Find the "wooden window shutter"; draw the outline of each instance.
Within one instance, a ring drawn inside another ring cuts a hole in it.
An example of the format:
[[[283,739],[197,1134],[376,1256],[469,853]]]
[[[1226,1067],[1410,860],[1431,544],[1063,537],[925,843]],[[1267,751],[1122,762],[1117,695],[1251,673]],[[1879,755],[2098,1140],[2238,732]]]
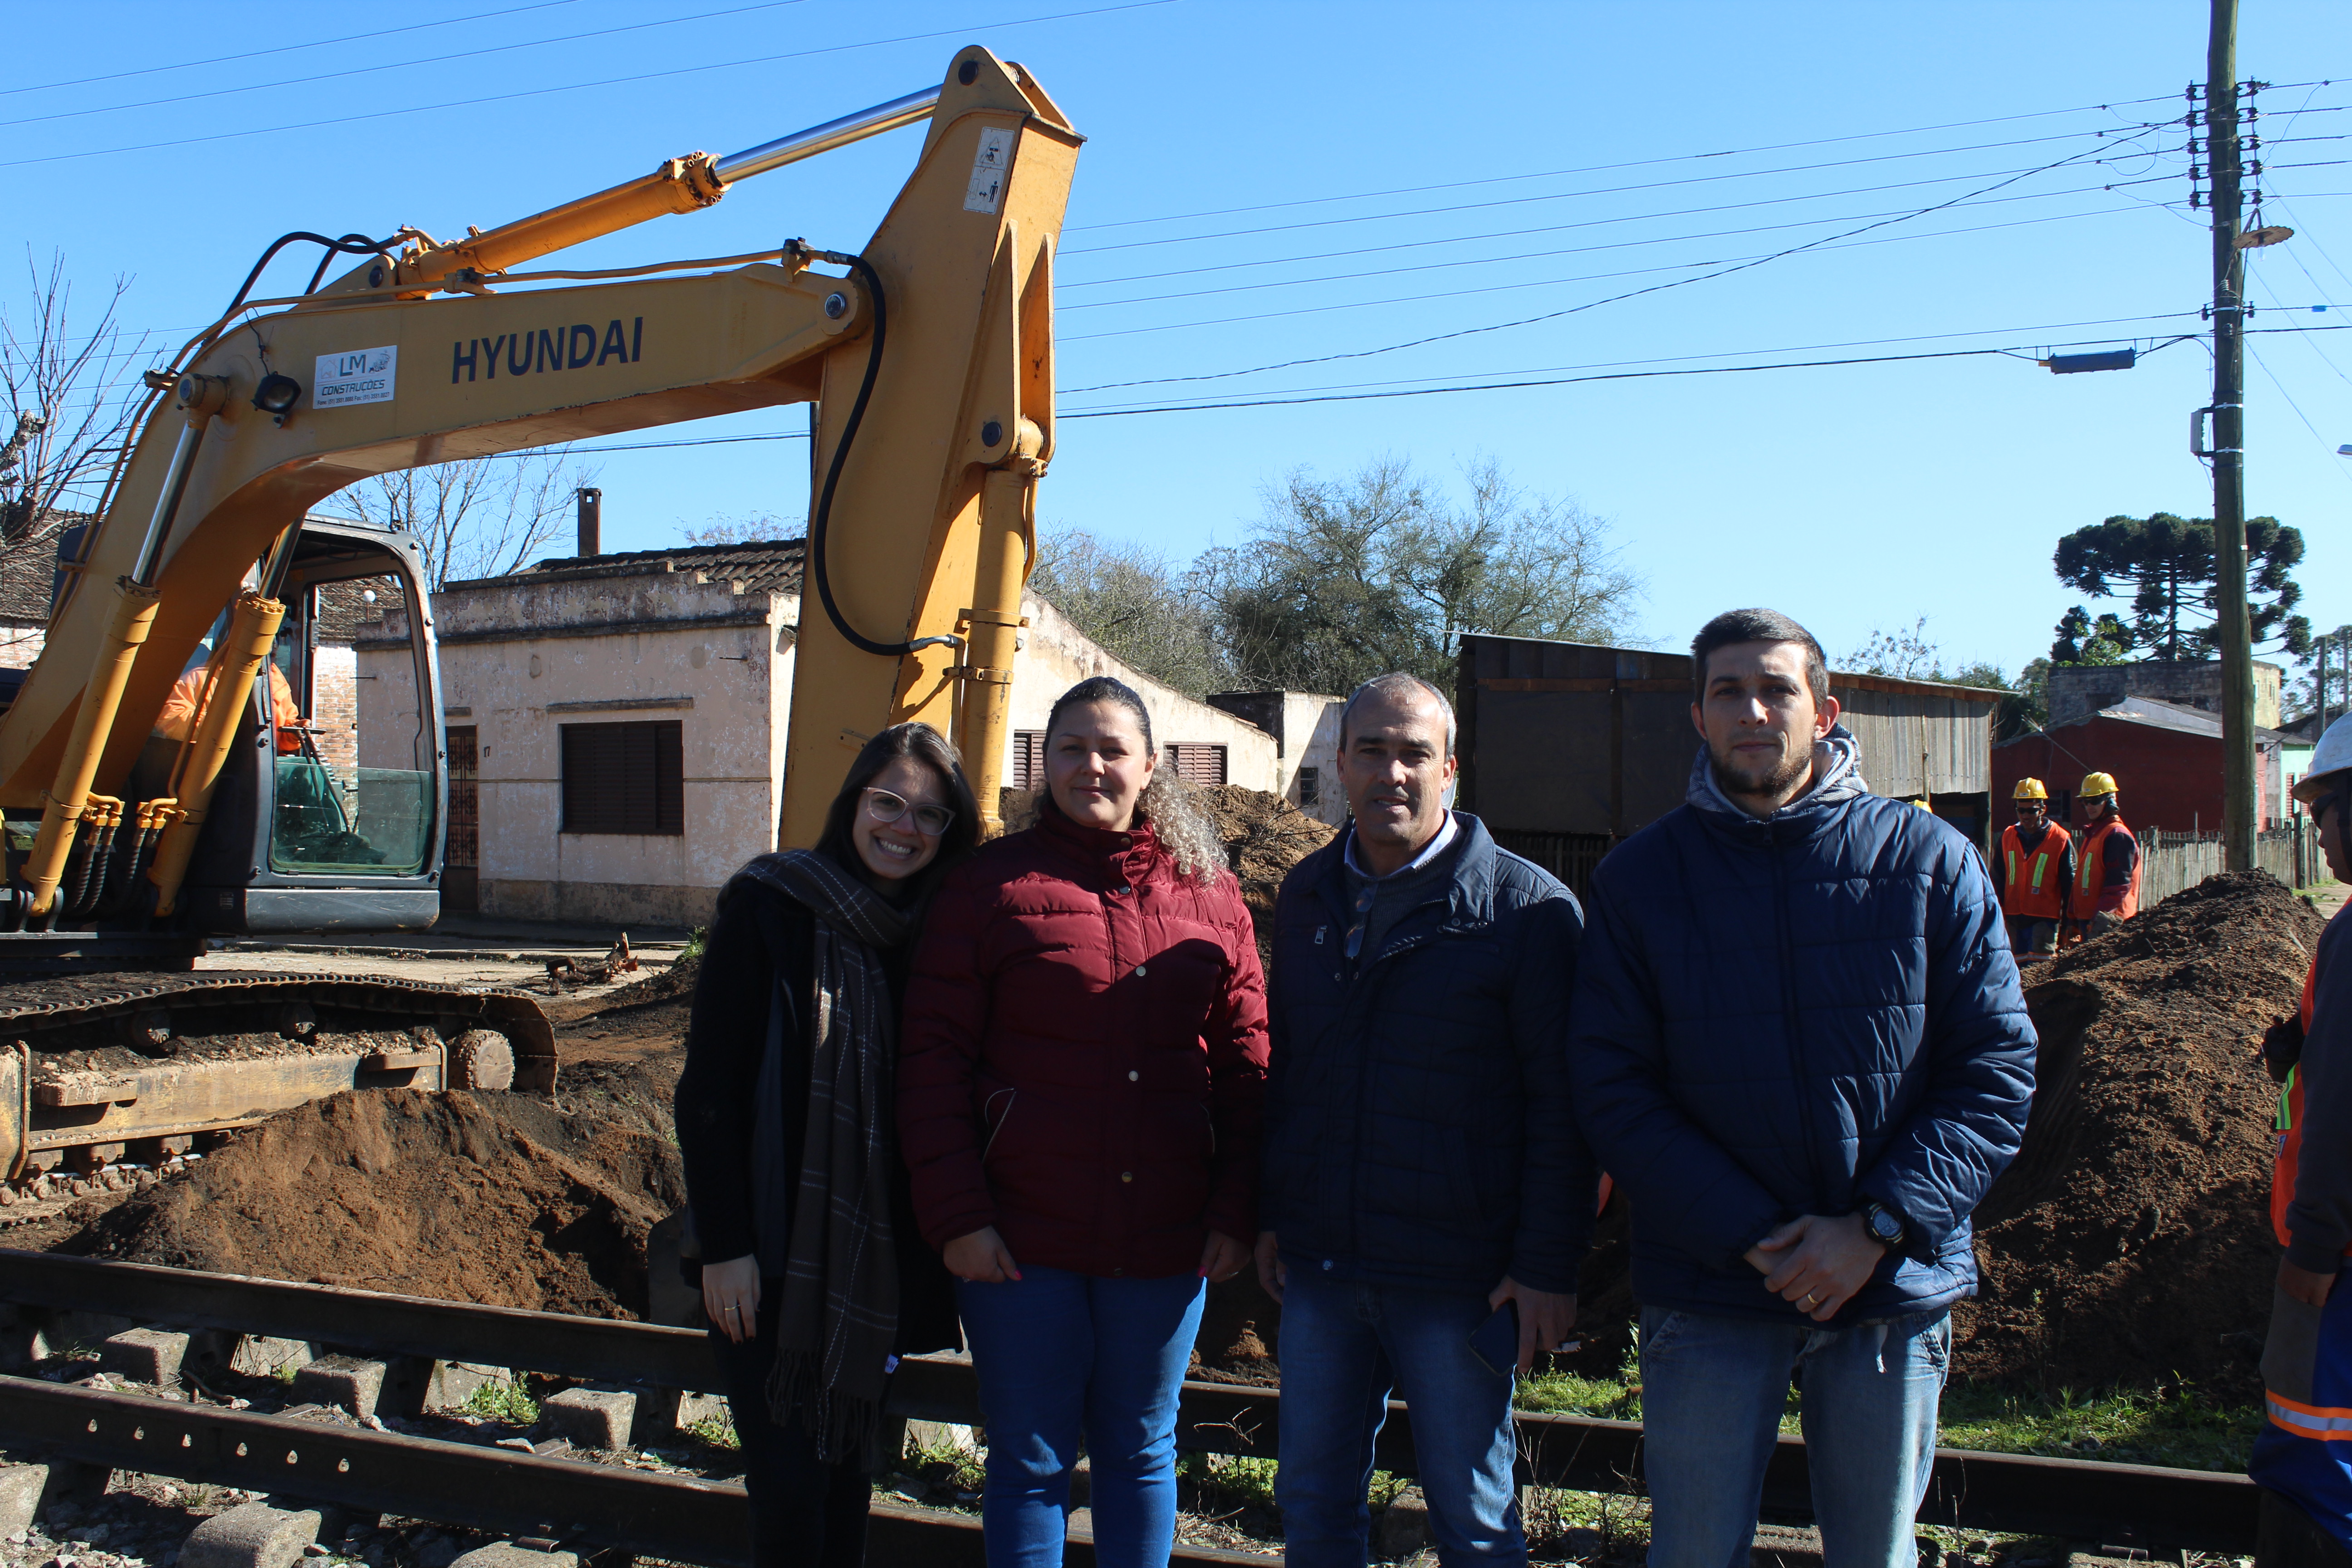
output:
[[[683,766],[682,721],[658,721],[629,723],[572,724],[560,726],[562,763],[562,832],[580,834],[653,835],[675,836],[683,834]]]
[[[1180,777],[1196,785],[1222,785],[1227,782],[1227,749],[1224,745],[1201,742],[1171,742],[1167,750]]]

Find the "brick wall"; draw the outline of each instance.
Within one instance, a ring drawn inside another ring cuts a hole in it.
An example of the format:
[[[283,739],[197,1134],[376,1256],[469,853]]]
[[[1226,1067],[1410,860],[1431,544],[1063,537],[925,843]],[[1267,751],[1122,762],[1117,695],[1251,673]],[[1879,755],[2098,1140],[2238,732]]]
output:
[[[331,772],[340,778],[355,781],[358,763],[357,651],[353,645],[321,642],[315,650],[312,723],[320,732],[314,737],[320,754]]]
[[[45,646],[46,630],[38,626],[0,626],[0,668],[22,669],[29,668]]]

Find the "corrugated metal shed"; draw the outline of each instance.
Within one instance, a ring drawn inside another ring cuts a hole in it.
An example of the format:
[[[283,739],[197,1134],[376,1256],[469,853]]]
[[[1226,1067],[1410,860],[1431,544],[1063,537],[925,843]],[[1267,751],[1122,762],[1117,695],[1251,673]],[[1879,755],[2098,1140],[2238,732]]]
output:
[[[1458,799],[1499,833],[1622,838],[1681,804],[1698,742],[1690,721],[1692,661],[1685,655],[1488,636],[1465,637],[1456,677],[1462,777]],[[1937,811],[1980,840],[1989,813],[1991,721],[2000,694],[1981,689],[1832,672],[1832,688],[1861,747],[1864,777],[1876,793],[1901,797],[1929,796]]]

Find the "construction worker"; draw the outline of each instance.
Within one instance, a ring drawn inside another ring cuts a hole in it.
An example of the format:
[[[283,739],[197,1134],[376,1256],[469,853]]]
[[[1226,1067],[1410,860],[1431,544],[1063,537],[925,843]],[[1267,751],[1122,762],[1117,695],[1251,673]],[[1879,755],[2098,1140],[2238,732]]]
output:
[[[2111,773],[2092,771],[2082,781],[2080,795],[2088,816],[2065,916],[2076,938],[2101,936],[2137,912],[2142,867],[2137,842],[2120,816],[2117,783]]]
[[[2262,1367],[2267,1421],[2256,1439],[2248,1474],[2263,1487],[2294,1505],[2340,1547],[2352,1549],[2352,1289],[2338,1297],[2332,1289],[2352,1246],[2352,931],[2336,918],[2321,934],[2298,1008],[2266,1037],[2263,1049],[2273,1077],[2283,1079],[2272,1201],[2273,1226],[2284,1251]],[[2338,880],[2351,880],[2352,715],[2331,724],[2315,747],[2308,772],[2293,792],[2311,813],[2328,868]],[[2266,1506],[2262,1534],[2267,1542],[2273,1525]]]
[[[188,741],[209,701],[206,689],[209,663],[200,658],[193,662],[169,692],[153,727],[154,733],[173,742]],[[301,716],[287,676],[273,658],[266,666],[276,729],[277,752],[291,755],[301,751]]]
[[[2012,792],[2017,823],[2003,829],[2001,843],[2002,910],[2013,953],[2021,956],[2050,952],[2066,910],[2069,888],[2074,879],[2074,860],[2071,834],[2048,818],[2048,792],[2042,781],[2030,777],[2020,780]]]

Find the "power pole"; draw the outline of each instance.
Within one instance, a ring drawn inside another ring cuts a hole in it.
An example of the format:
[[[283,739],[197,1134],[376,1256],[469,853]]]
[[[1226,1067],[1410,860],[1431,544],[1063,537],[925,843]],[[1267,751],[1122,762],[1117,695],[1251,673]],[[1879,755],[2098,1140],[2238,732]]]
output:
[[[2213,513],[2222,676],[2224,868],[2244,871],[2255,866],[2256,795],[2252,676],[2244,524],[2242,384],[2243,253],[2238,247],[2242,202],[2235,46],[2237,0],[2211,0],[2205,118],[2211,184],[2213,380]]]

